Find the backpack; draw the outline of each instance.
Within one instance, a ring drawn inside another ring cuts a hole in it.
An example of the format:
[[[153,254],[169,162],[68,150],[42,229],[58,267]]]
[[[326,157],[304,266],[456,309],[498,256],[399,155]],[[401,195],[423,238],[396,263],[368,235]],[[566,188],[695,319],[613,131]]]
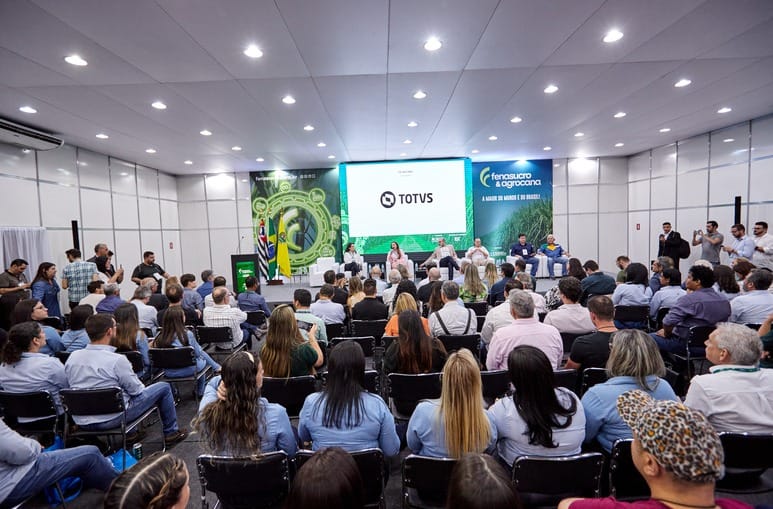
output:
[[[688,259],[691,253],[691,248],[689,243],[685,239],[681,239],[678,249],[678,256],[682,259]]]

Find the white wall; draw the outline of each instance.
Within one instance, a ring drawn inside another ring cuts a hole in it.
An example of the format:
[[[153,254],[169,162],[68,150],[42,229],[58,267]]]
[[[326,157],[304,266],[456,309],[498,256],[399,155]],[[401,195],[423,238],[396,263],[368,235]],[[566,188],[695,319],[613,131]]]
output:
[[[182,266],[179,229],[176,178],[156,170],[68,145],[51,151],[37,152],[0,144],[0,189],[4,190],[0,206],[0,226],[45,226],[48,232],[52,260],[61,270],[67,262],[64,252],[73,247],[71,221],[78,220],[81,248],[85,258],[92,256],[94,244],[105,242],[115,252],[114,265],[122,264],[127,273],[121,289],[124,299],[132,294],[136,286],[130,280],[131,271],[141,261],[141,253],[146,250],[154,251],[159,264],[171,274],[179,274]],[[62,292],[61,300],[65,311],[67,292]],[[29,267],[30,277],[34,276],[37,267]]]

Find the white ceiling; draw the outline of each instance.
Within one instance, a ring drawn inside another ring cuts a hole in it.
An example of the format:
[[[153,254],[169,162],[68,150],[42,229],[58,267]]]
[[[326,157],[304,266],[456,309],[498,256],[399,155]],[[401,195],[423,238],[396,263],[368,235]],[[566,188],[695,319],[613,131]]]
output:
[[[70,143],[178,174],[230,170],[327,167],[336,162],[428,157],[471,156],[474,160],[625,155],[773,112],[773,0],[391,0],[0,0],[0,116],[56,133]],[[431,35],[441,38],[444,47],[432,54],[423,49],[423,42]],[[617,43],[607,44],[600,39],[613,27],[626,35]],[[241,52],[252,42],[265,52],[261,59],[250,59]],[[87,67],[74,67],[63,60],[74,52],[89,61]],[[560,86],[556,95],[542,93],[549,82]],[[20,105],[31,105],[39,111],[32,115],[19,112]],[[673,87],[681,77],[693,80],[688,88]],[[159,99],[169,107],[160,112],[149,105]],[[289,93],[298,101],[289,107],[280,100]],[[418,88],[428,92],[425,100],[411,98]],[[516,114],[525,120],[515,125],[508,120]],[[209,138],[198,134],[202,128],[214,132]],[[731,106],[732,112],[722,115],[716,109]],[[623,119],[612,118],[618,110],[628,113]],[[100,132],[110,135],[108,141],[94,138]],[[312,133],[302,130],[307,123],[316,127]]]

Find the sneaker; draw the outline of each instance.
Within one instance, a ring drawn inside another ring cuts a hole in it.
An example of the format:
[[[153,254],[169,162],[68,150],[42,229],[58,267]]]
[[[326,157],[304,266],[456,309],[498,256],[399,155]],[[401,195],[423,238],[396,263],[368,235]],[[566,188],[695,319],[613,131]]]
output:
[[[172,446],[186,439],[189,433],[187,429],[181,429],[177,431],[164,436],[164,440],[165,446],[168,447]]]

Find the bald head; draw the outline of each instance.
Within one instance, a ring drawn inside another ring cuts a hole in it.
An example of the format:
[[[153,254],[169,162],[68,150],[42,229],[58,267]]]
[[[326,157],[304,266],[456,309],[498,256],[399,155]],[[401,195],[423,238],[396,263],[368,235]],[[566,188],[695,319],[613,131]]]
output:
[[[226,287],[216,287],[212,292],[212,297],[215,304],[221,305],[227,303],[228,295],[228,291]]]
[[[433,267],[429,269],[427,274],[428,276],[429,281],[435,281],[440,280],[441,275],[439,269],[435,267]]]

